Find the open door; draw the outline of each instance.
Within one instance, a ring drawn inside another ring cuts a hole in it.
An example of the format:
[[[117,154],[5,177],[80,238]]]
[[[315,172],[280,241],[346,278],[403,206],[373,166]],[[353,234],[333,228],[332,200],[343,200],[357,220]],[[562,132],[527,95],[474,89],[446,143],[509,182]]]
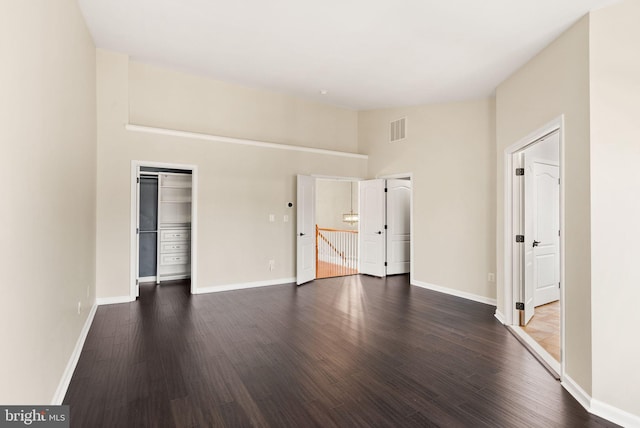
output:
[[[387,263],[386,272],[387,275],[403,274],[410,272],[410,248],[411,226],[411,181],[404,179],[386,179],[386,217],[387,228],[386,239],[386,259]]]
[[[157,281],[157,265],[159,222],[158,221],[158,201],[159,183],[157,175],[146,175],[140,171],[138,166],[137,187],[137,209],[136,222],[137,266],[135,290],[135,297],[139,297],[139,286],[140,282]]]
[[[296,248],[297,256],[297,284],[300,285],[315,279],[316,275],[316,254],[315,231],[315,178],[309,176],[297,175],[297,244]]]
[[[540,306],[560,299],[560,280],[559,233],[560,229],[559,222],[559,166],[552,162],[534,159],[532,167],[532,179],[534,183],[534,193],[532,198],[533,222],[533,254],[534,306]]]
[[[136,187],[135,194],[136,198],[135,215],[135,223],[136,227],[135,232],[135,275],[134,296],[135,298],[139,297],[139,291],[140,267],[139,269],[140,261],[140,233],[139,235],[140,227],[140,167],[136,165]]]
[[[359,184],[360,204],[360,273],[380,277],[386,276],[385,261],[386,257],[385,244],[385,180],[380,179],[361,181]]]
[[[524,242],[522,243],[524,252],[524,280],[522,286],[522,301],[524,304],[524,316],[521,323],[525,327],[533,316],[535,311],[534,292],[534,241],[533,218],[534,214],[533,209],[534,182],[533,178],[531,157],[523,152],[522,157],[525,173],[523,177],[524,183],[523,214],[524,212]]]

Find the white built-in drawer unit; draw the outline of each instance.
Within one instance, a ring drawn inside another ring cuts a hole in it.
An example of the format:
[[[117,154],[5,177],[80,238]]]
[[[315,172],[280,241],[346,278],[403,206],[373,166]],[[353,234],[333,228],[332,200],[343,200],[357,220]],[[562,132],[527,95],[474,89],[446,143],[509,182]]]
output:
[[[161,254],[161,265],[181,265],[189,263],[189,254]]]
[[[190,241],[190,230],[182,229],[169,229],[161,231],[161,241],[164,245],[165,242],[186,241]]]
[[[161,280],[167,280],[188,277],[190,274],[190,229],[165,229],[160,231],[160,238],[159,271]]]
[[[188,242],[163,242],[161,246],[161,251],[160,249],[161,254],[168,253],[176,253],[189,252],[190,246]]]

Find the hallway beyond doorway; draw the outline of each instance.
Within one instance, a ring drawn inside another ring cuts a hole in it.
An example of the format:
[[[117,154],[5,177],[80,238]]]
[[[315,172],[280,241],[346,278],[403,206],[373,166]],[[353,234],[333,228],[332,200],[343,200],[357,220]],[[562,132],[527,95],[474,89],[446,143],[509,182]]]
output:
[[[525,332],[555,358],[560,363],[560,302],[557,301],[536,307],[535,314],[527,326],[522,327]]]

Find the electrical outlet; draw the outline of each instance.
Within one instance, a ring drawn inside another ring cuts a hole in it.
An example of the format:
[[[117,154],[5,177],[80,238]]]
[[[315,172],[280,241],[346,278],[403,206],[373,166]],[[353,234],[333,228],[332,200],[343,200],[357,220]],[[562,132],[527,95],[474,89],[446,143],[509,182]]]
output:
[[[488,273],[488,277],[487,278],[489,282],[495,282],[495,274],[493,273]]]
[[[275,260],[269,260],[269,270],[272,271],[274,270],[275,266]]]
[[[81,313],[82,306],[81,305],[81,301],[78,301],[77,312],[79,316]]]
[[[285,214],[283,218],[284,223],[288,223],[289,221],[289,215],[287,215]]]

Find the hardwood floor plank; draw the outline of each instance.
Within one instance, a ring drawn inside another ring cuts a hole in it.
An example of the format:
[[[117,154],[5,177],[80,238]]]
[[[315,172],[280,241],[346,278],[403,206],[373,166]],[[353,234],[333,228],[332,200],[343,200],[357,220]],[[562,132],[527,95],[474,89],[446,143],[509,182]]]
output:
[[[189,295],[189,281],[142,285],[140,298],[132,303],[99,307],[63,403],[71,405],[72,426],[83,427],[389,427],[609,427],[616,426],[586,412],[493,316],[494,307],[410,286],[406,274],[383,279],[354,276],[315,281],[300,287],[285,285],[203,295]]]

